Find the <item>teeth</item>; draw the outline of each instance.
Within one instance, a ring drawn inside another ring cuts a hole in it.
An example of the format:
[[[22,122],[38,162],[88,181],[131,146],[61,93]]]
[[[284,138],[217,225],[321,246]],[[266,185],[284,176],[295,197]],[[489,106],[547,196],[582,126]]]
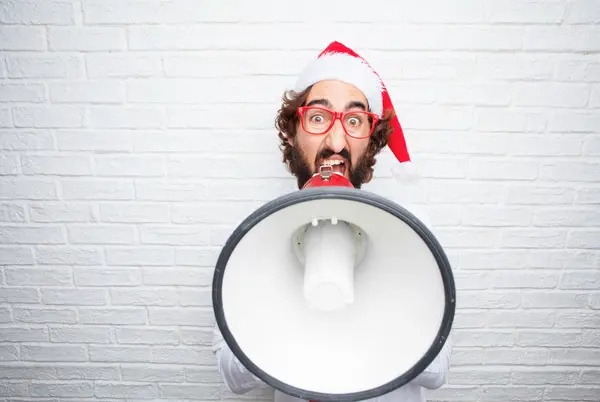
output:
[[[327,160],[323,162],[323,165],[330,166],[343,164],[343,161],[339,160]]]

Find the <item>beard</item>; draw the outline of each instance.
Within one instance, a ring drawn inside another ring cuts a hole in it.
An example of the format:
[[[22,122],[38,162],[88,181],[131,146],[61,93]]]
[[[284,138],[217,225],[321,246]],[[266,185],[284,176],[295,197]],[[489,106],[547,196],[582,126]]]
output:
[[[360,189],[362,185],[370,175],[371,171],[370,164],[370,158],[365,155],[361,156],[357,162],[356,166],[352,166],[350,153],[345,148],[341,153],[336,153],[328,149],[324,149],[315,157],[314,166],[319,166],[317,161],[337,154],[345,158],[345,167],[350,181],[355,188]],[[289,167],[290,171],[297,179],[298,188],[302,189],[306,183],[316,172],[312,169],[307,157],[301,150],[294,146],[291,151]]]

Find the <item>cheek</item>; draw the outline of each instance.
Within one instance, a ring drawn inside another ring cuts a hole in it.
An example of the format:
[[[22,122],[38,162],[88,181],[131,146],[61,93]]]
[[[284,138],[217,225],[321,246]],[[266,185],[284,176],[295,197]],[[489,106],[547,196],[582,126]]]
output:
[[[352,157],[352,162],[354,166],[358,161],[358,160],[364,156],[367,150],[369,144],[368,140],[361,140],[351,139],[349,144],[350,150]]]
[[[307,134],[299,130],[296,137],[296,143],[298,147],[302,150],[308,160],[308,162],[312,164],[314,162],[317,152],[322,144],[323,139],[324,138]]]

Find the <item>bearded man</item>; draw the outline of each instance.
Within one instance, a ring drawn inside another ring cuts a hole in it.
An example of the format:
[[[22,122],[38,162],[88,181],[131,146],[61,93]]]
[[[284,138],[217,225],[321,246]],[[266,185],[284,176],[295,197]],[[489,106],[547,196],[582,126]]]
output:
[[[357,189],[372,180],[377,155],[385,146],[389,147],[403,167],[411,164],[402,130],[387,91],[378,75],[363,58],[339,42],[333,42],[301,72],[294,89],[286,92],[276,120],[284,163],[296,178],[298,189],[304,188],[311,178],[324,170],[342,175]],[[409,383],[385,395],[372,399],[381,402],[425,402],[425,389],[437,389],[445,383],[450,364],[451,342],[449,338],[438,355],[426,369]],[[244,394],[260,386],[262,382],[242,365],[225,342],[216,324],[213,349],[216,354],[218,369],[224,382],[230,391],[237,394]],[[303,400],[275,390],[275,402],[298,402]]]

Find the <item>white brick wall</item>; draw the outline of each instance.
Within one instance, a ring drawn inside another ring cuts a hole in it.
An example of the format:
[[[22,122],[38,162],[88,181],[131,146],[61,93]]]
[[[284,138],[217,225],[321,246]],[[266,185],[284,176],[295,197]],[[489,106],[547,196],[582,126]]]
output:
[[[427,210],[454,266],[459,293],[452,369],[446,386],[428,395],[432,401],[599,401],[600,393],[600,0],[495,0],[324,2],[152,0],[3,0],[0,11],[0,401],[236,400],[221,383],[210,348],[213,321],[210,292],[211,276],[219,251],[238,221],[266,201],[294,189],[294,182],[281,165],[273,121],[283,89],[292,84],[295,73],[331,40],[339,40],[357,49],[380,71],[393,95],[414,159],[426,179],[409,197]],[[378,162],[377,179],[365,188],[393,198],[400,194],[385,172],[394,162],[386,151]],[[266,400],[270,394],[259,390],[243,399]]]

